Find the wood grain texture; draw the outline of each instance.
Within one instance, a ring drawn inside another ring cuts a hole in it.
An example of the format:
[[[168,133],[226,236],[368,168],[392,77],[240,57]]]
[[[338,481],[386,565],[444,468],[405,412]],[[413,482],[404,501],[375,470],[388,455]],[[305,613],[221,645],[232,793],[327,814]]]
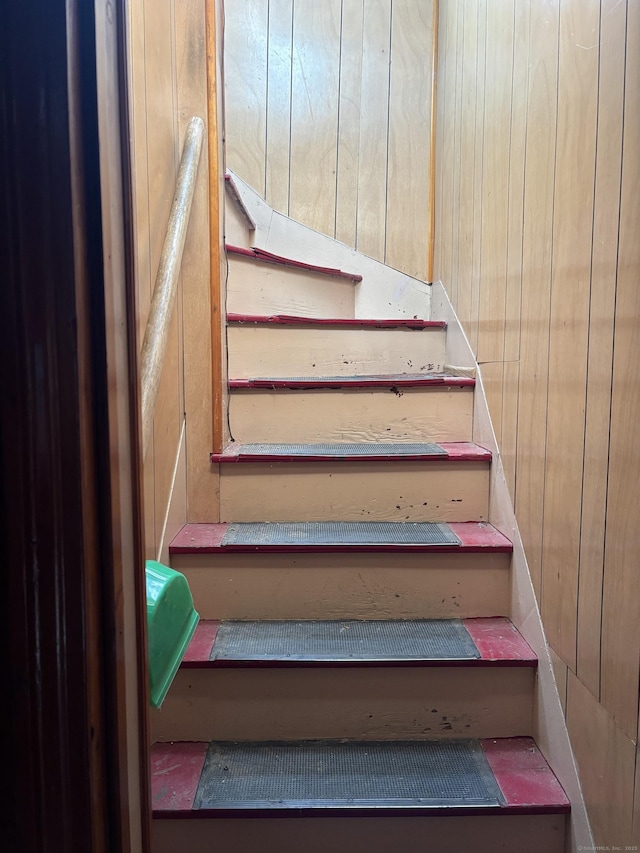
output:
[[[364,2],[343,3],[342,11],[340,47],[340,92],[337,152],[335,238],[351,246],[355,246],[357,239],[357,210],[360,145],[360,116],[362,73],[362,47]]]
[[[637,632],[640,620],[637,564],[640,502],[638,488],[640,473],[635,445],[640,405],[640,391],[637,367],[637,357],[640,345],[640,293],[637,284],[640,261],[640,200],[637,189],[640,178],[640,90],[637,83],[640,73],[640,7],[630,2],[628,9],[621,204],[614,337],[614,350],[608,492],[606,526],[602,643],[602,701],[630,737],[634,737],[637,725],[637,701],[640,639]]]
[[[386,179],[388,144],[391,4],[390,0],[371,0],[364,8],[360,139],[360,160],[358,188],[357,249],[377,260],[384,260],[386,235],[384,226],[387,186]]]
[[[584,406],[589,325],[589,304],[595,158],[598,58],[599,2],[562,2],[560,19],[558,118],[555,182],[549,353],[549,386],[547,415],[544,526],[543,547],[548,563],[544,570],[542,609],[549,638],[558,652],[574,671],[576,658],[577,596],[584,442]]]
[[[483,149],[482,162],[483,179],[481,201],[482,207],[489,215],[484,219],[480,255],[480,274],[482,283],[479,300],[477,356],[479,361],[502,361],[504,353],[504,336],[499,334],[504,324],[506,297],[506,266],[507,252],[510,136],[507,132],[510,123],[514,44],[513,17],[513,3],[509,2],[486,3],[486,33],[492,44],[485,57]]]
[[[620,194],[611,191],[621,180],[622,133],[625,57],[619,47],[625,40],[626,6],[612,0],[603,0],[601,18],[597,150],[596,165],[589,318],[590,333],[588,347],[583,481],[589,486],[583,490],[580,541],[580,593],[578,602],[577,651],[577,675],[594,696],[600,697],[600,658],[606,510],[611,414],[606,402],[611,394],[614,339],[614,318],[620,208]]]
[[[265,153],[268,59],[267,47],[268,29],[268,0],[248,0],[242,3],[225,4],[225,42],[224,69],[227,94],[225,105],[226,121],[225,130],[229,156],[229,165],[262,195],[265,191]]]
[[[475,6],[466,0],[441,0],[440,45],[462,53],[462,104],[448,82],[454,59],[440,58],[437,198],[436,271],[454,297],[475,352],[496,355],[495,363],[483,365],[491,408],[534,584],[562,686],[567,681],[569,722],[598,844],[631,843],[633,792],[632,743],[637,740],[640,600],[634,554],[638,553],[638,456],[634,449],[640,394],[636,368],[640,306],[637,284],[640,261],[640,206],[637,193],[640,166],[639,71],[640,13],[637,4],[607,0],[498,3]],[[509,50],[504,28],[512,31],[511,93],[507,102],[495,88],[497,56]],[[488,118],[496,103],[503,104],[503,134],[499,135]],[[475,99],[469,102],[466,76],[477,67]],[[485,146],[498,144],[508,162],[494,161]],[[456,161],[455,132],[461,120],[460,164]],[[461,170],[460,193],[454,193],[453,170]],[[446,21],[464,15],[462,31]],[[505,271],[496,293],[494,271]],[[483,30],[486,13],[495,22]],[[468,237],[473,241],[469,268]],[[451,241],[457,227],[458,247]]]
[[[289,211],[292,76],[293,52],[293,0],[270,0],[268,7],[268,36],[266,121],[265,198],[271,206],[285,213]]]
[[[523,229],[523,259],[520,361],[519,408],[516,463],[518,474],[516,485],[515,505],[535,589],[539,596],[542,583],[542,523],[544,503],[544,461],[545,457],[551,265],[554,163],[556,132],[556,96],[558,40],[558,0],[545,5],[543,13],[532,14],[529,42],[529,75],[527,92],[519,95],[528,99],[528,117],[525,156],[525,195]]]
[[[415,240],[415,233],[429,234],[430,220],[431,94],[430,86],[431,78],[428,49],[433,42],[433,4],[412,0],[394,0],[391,33],[389,109],[389,150],[387,178],[385,263],[396,268],[400,267],[413,276],[425,280],[427,276],[427,256],[424,251],[424,242]]]
[[[567,688],[567,723],[579,771],[596,845],[609,846],[630,846],[632,834],[633,792],[636,745],[616,724],[612,717],[569,670]]]
[[[335,0],[319,3],[308,0],[253,0],[252,4],[227,4],[226,93],[227,148],[230,167],[267,199],[275,209],[378,259],[425,280],[430,232],[431,115],[434,0]],[[248,8],[251,24],[245,27]]]
[[[321,6],[312,0],[297,0],[294,9],[293,34],[293,62],[291,88],[291,152],[289,198],[289,215],[319,231],[333,236],[335,228],[335,209],[339,84],[339,70],[340,0],[327,0]]]

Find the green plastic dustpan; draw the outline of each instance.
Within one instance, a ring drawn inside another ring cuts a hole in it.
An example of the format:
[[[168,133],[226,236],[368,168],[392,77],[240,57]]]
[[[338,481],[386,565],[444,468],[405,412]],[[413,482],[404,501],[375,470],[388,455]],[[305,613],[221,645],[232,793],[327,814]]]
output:
[[[155,561],[146,561],[146,587],[148,634],[148,656],[151,705],[157,708],[161,705],[167,693],[198,623],[199,617],[193,606],[193,600],[186,578],[182,574]]]

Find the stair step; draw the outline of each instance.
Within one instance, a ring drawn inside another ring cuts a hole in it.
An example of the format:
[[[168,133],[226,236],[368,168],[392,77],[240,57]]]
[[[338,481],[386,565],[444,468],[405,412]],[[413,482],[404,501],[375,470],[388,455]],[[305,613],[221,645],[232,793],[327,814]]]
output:
[[[288,544],[266,544],[263,534],[244,544],[228,544],[228,524],[186,524],[170,544],[171,564],[187,576],[198,611],[203,619],[397,619],[486,617],[509,614],[511,542],[491,525],[480,522],[449,523],[448,527],[460,541],[460,546],[400,542],[401,535],[393,535],[394,544],[363,544],[362,535],[350,542],[344,535],[347,527],[333,521],[330,526],[342,534],[338,545],[293,541]],[[279,529],[280,524],[269,524],[270,529]]]
[[[430,387],[475,387],[475,379],[471,377],[455,376],[442,373],[408,374],[369,376],[357,375],[346,376],[272,377],[254,377],[246,379],[229,379],[229,389],[235,391],[264,389],[315,390],[348,388],[370,390],[376,388],[382,388],[392,390],[399,388]]]
[[[323,542],[316,537],[305,540],[302,536],[303,531],[312,531],[311,525],[270,523],[250,526],[256,539],[242,543],[230,541],[228,534],[230,523],[204,524],[186,524],[170,543],[169,550],[170,555],[215,554],[233,551],[294,553],[303,552],[311,553],[360,552],[392,552],[451,551],[451,544],[446,542],[432,543],[411,540],[410,532],[417,531],[422,535],[425,528],[419,524],[400,522],[384,524],[378,528],[387,532],[389,541],[385,543],[380,536],[371,544],[366,543],[368,522],[347,523],[343,522],[328,522],[315,525],[319,531],[330,530],[339,538],[336,543],[330,544],[325,533]],[[453,522],[446,525],[437,525],[449,529],[459,542],[456,550],[469,554],[498,553],[511,554],[512,543],[492,525],[482,522]],[[263,530],[285,530],[279,541],[268,541]],[[348,533],[357,534],[350,539]]]
[[[358,329],[420,331],[434,329],[441,330],[446,329],[446,322],[415,318],[411,319],[393,318],[376,319],[372,318],[315,318],[291,315],[254,315],[234,313],[227,313],[227,325],[270,326],[292,326],[335,327],[345,329]]]
[[[396,374],[385,376],[257,377],[230,380],[229,416],[231,433],[237,443],[246,444],[268,441],[311,442],[341,442],[345,441],[392,442],[471,441],[475,379],[468,377],[450,376],[443,374]]]
[[[456,741],[344,742],[327,741],[265,742],[156,743],[151,747],[153,818],[228,818],[261,814],[266,817],[310,817],[317,814],[346,817],[400,813],[404,815],[567,814],[571,808],[565,794],[531,737],[501,739],[468,739]]]
[[[524,735],[531,733],[536,655],[506,618],[464,620],[241,622],[201,622],[161,710],[151,715],[155,740],[235,740],[328,739],[390,740]]]
[[[356,284],[362,281],[362,276],[356,273],[350,273],[334,268],[320,266],[274,254],[263,249],[253,247],[247,248],[226,244],[226,253],[242,256],[260,262],[289,267],[330,277],[346,279]]]
[[[536,655],[509,620],[503,616],[461,620],[295,621],[272,621],[268,622],[203,620],[199,624],[182,661],[182,668],[208,668],[220,666],[292,666],[363,665],[380,666],[404,664],[427,666],[509,666],[536,667]]]
[[[435,522],[455,522],[487,519],[491,453],[483,448],[468,442],[413,445],[369,442],[361,445],[231,445],[221,454],[211,454],[211,462],[221,463],[220,470],[220,517],[222,521],[255,522],[308,521],[323,522],[339,518],[344,521]]]
[[[340,376],[443,372],[446,344],[446,323],[420,319],[364,319],[278,315],[256,315],[231,313],[227,315],[228,375],[237,380],[256,376],[283,377],[294,375],[305,376]]]
[[[366,443],[348,443],[332,444],[328,443],[282,444],[270,443],[241,445],[236,443],[229,445],[222,454],[211,454],[211,461],[217,463],[247,462],[289,462],[342,461],[346,462],[363,461],[447,461],[490,462],[492,457],[491,452],[471,442],[419,443],[400,443],[368,442]]]

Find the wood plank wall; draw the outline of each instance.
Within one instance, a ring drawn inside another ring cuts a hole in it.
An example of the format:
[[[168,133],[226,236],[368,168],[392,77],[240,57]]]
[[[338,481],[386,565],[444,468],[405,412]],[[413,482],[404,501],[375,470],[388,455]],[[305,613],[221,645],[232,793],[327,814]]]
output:
[[[139,342],[141,346],[174,191],[184,135],[191,116],[198,115],[207,121],[205,15],[205,0],[130,0],[128,21],[130,85],[130,105],[135,231],[135,264],[137,285]],[[207,146],[205,137],[182,267],[182,273],[157,402],[152,440],[144,467],[145,526],[148,558],[166,560],[168,543],[190,514],[194,520],[203,520],[197,506],[203,499],[192,491],[203,492],[202,476],[192,475],[188,493],[186,468],[209,473],[207,454],[210,450],[211,413]],[[191,413],[185,423],[185,410]],[[192,334],[185,334],[186,323]]]
[[[640,378],[635,361],[640,353],[640,3],[630,0],[441,0],[439,33],[435,274],[446,285],[477,354],[565,704],[567,720],[598,845],[632,845],[640,842],[640,767],[637,757],[640,650],[640,455],[635,444],[640,412]]]
[[[427,272],[429,221],[430,145],[433,38],[433,1],[429,0],[237,0],[226,7],[225,55],[227,163],[277,210],[394,267],[425,280]]]

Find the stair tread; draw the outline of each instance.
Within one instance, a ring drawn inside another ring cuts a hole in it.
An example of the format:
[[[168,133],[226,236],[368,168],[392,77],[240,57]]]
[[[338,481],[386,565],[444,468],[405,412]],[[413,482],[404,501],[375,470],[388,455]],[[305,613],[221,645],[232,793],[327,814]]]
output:
[[[364,665],[385,666],[403,664],[430,666],[537,666],[536,655],[510,621],[504,617],[460,619],[391,620],[366,621],[360,620],[287,620],[267,622],[201,620],[183,659],[183,668],[209,668],[223,666],[291,666]]]
[[[321,266],[279,255],[274,254],[263,249],[254,247],[248,248],[240,247],[227,243],[225,247],[228,253],[243,256],[257,261],[294,268],[321,275],[346,279],[356,284],[362,281],[362,274],[346,272],[336,268]]]
[[[381,388],[389,389],[411,387],[475,387],[474,377],[458,376],[442,373],[408,374],[404,374],[302,377],[254,377],[246,379],[229,379],[230,390],[277,389],[281,388],[296,390],[335,388],[335,389],[348,388],[360,389]]]
[[[512,550],[512,543],[492,525],[485,522],[449,522],[447,525],[460,541],[460,546],[444,545],[428,545],[412,543],[392,544],[350,544],[344,543],[332,545],[297,542],[290,544],[265,545],[259,537],[254,544],[228,546],[224,542],[230,523],[194,523],[185,525],[171,542],[169,548],[170,554],[205,554],[227,553],[233,551],[255,552],[266,551],[287,553],[294,552],[325,552],[390,551],[394,552],[409,551],[449,552],[453,550],[474,553],[501,552],[509,554]],[[365,527],[371,522],[318,522],[319,526],[325,524],[339,528],[344,525],[356,525]],[[406,526],[407,522],[386,522],[390,525]],[[279,527],[278,522],[269,522],[270,527]]]
[[[369,442],[367,443],[309,443],[287,444],[266,443],[262,444],[232,444],[219,454],[212,453],[210,457],[212,462],[220,463],[265,461],[386,461],[402,460],[407,461],[425,461],[453,462],[464,461],[489,462],[493,456],[490,451],[472,442],[400,443]]]
[[[446,329],[446,322],[415,318],[411,319],[395,318],[315,318],[293,315],[266,315],[240,314],[229,312],[226,320],[230,324],[298,326],[302,325],[323,327],[330,326],[358,329],[398,329],[412,331],[434,329]]]
[[[242,811],[277,816],[323,813],[348,815],[399,811],[403,813],[437,814],[566,813],[571,809],[565,793],[531,738],[530,737],[433,741],[342,741],[167,743],[154,743],[151,754],[153,817],[179,817],[238,816]]]

